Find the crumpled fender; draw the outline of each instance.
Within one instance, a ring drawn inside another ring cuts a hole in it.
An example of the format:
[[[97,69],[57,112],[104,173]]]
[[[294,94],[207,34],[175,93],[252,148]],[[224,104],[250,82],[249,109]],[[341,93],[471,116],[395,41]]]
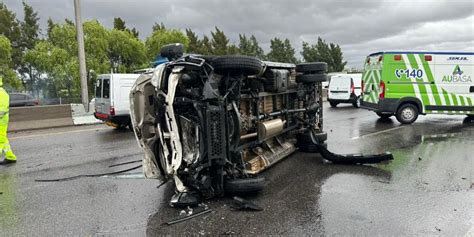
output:
[[[154,128],[154,116],[148,112],[153,110],[153,108],[147,108],[146,94],[146,88],[150,86],[154,87],[151,83],[152,76],[149,74],[142,74],[137,80],[133,86],[130,93],[130,113],[132,125],[137,142],[144,152],[144,156],[142,160],[143,171],[146,178],[152,178],[164,180],[167,178],[158,167],[157,160],[153,151],[152,146],[157,140],[156,136],[152,135]]]

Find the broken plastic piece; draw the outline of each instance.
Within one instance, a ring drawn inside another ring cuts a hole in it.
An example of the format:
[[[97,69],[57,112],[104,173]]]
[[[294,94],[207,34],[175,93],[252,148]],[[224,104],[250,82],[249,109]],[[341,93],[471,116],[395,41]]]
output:
[[[393,155],[389,152],[378,154],[369,155],[357,154],[350,154],[344,155],[336,154],[331,152],[325,147],[323,145],[315,144],[323,158],[330,161],[334,163],[343,164],[368,164],[379,163],[384,161],[393,160]]]
[[[166,222],[167,225],[170,225],[182,222],[193,218],[204,214],[210,213],[213,210],[209,209],[205,209],[205,210],[198,212],[195,213],[191,215],[179,218]]]
[[[199,204],[200,199],[196,193],[190,192],[179,192],[172,196],[172,197],[169,204],[173,207],[184,207],[195,206]]]
[[[234,210],[242,210],[259,211],[263,211],[263,208],[260,207],[255,204],[254,203],[239,197],[236,196],[232,199],[234,199],[234,202],[229,206]]]

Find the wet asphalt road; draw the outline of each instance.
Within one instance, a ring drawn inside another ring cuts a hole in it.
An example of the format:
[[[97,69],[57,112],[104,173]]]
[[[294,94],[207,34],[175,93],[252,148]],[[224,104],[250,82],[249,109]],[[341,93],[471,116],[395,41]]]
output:
[[[325,107],[325,130],[329,133],[328,148],[337,153],[370,153],[391,151],[396,158],[392,163],[366,166],[334,165],[323,161],[319,155],[298,152],[263,173],[267,181],[267,188],[261,194],[245,197],[266,209],[261,212],[238,212],[230,210],[231,197],[204,202],[214,211],[186,222],[168,226],[162,224],[178,216],[179,210],[167,206],[173,191],[172,184],[166,184],[158,190],[158,180],[143,180],[140,168],[118,176],[81,178],[60,182],[35,182],[35,179],[46,179],[109,172],[135,167],[138,163],[108,167],[112,165],[141,159],[141,153],[132,134],[126,130],[118,131],[102,125],[32,131],[10,134],[11,144],[19,159],[17,165],[0,168],[0,236],[151,236],[169,234],[215,235],[219,234],[348,235],[368,236],[375,235],[432,235],[455,236],[474,235],[474,153],[474,123],[463,123],[464,116],[423,116],[414,125],[402,126],[394,119],[382,121],[374,113],[344,105],[334,108]]]

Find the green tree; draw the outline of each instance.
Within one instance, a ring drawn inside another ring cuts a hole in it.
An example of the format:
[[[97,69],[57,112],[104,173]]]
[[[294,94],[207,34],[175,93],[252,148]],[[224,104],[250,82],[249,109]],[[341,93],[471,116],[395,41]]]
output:
[[[212,54],[217,55],[224,55],[229,54],[228,49],[229,45],[229,40],[223,31],[216,27],[215,28],[215,32],[211,32],[211,38]]]
[[[3,78],[4,87],[8,90],[16,90],[21,89],[22,85],[15,72],[12,68],[13,64],[11,57],[12,55],[12,47],[10,41],[6,36],[2,35],[0,35],[0,74]]]
[[[11,44],[12,49],[11,53],[11,57],[14,69],[21,67],[22,56],[21,41],[21,37],[20,24],[16,17],[15,13],[9,10],[5,4],[0,2],[0,35],[3,35],[8,38]]]
[[[154,59],[160,52],[161,47],[167,44],[174,43],[181,43],[185,45],[185,49],[188,45],[188,39],[185,34],[178,30],[174,29],[163,29],[152,32],[152,35],[147,38],[145,43],[147,50],[147,54],[149,59]]]
[[[38,20],[39,22],[38,14],[31,6],[23,2],[24,12],[24,19],[21,23],[21,51],[24,52],[27,50],[34,48],[39,39],[38,37],[40,32],[39,25]],[[38,88],[37,84],[38,74],[37,70],[29,64],[22,62],[22,64],[18,70],[23,77],[25,82],[28,81],[28,89],[34,94],[32,95],[38,96]]]
[[[213,49],[212,46],[211,41],[208,36],[204,36],[201,42],[201,48],[198,52],[201,54],[205,55],[209,55],[213,53]]]
[[[239,34],[239,48],[240,54],[244,55],[257,57],[261,59],[265,57],[263,49],[260,47],[254,35],[253,35],[249,38],[244,34]]]
[[[65,22],[66,24],[71,26],[75,26],[75,23],[71,20],[67,18],[66,17]]]
[[[331,43],[330,44],[330,52],[332,60],[334,73],[335,72],[339,72],[343,71],[347,63],[347,61],[343,61],[343,54],[341,49],[339,45]]]
[[[109,73],[111,68],[110,65],[108,50],[109,48],[109,40],[110,32],[96,20],[92,20],[84,22],[84,41],[86,57],[86,66],[89,71],[92,70],[98,74]],[[88,77],[88,83],[89,95],[93,95],[94,89],[95,81]]]
[[[267,60],[279,62],[291,63],[295,63],[298,61],[295,57],[295,50],[292,46],[289,40],[290,39],[285,39],[284,41],[278,38],[275,38],[270,41],[271,45],[270,46],[270,50],[266,57]]]
[[[139,32],[134,26],[130,31],[131,35],[132,35],[136,38],[138,39],[139,37]]]
[[[125,21],[120,18],[121,17],[115,17],[113,23],[114,27],[113,28],[117,30],[126,31],[127,29],[125,25]]]
[[[61,57],[56,58],[57,62],[53,62],[53,64],[63,64],[61,68],[56,68],[53,72],[51,68],[45,73],[48,74],[49,80],[67,80],[68,83],[59,83],[62,85],[67,86],[66,92],[62,94],[72,98],[79,97],[80,87],[78,71],[70,71],[70,75],[66,76],[63,74],[69,70],[74,70],[79,68],[77,58],[77,46],[75,26],[66,22],[65,24],[59,24],[54,27],[50,33],[49,42],[56,48],[63,50],[70,59],[66,60]],[[110,72],[109,45],[109,31],[105,28],[97,21],[93,20],[84,22],[84,33],[86,57],[86,65],[88,70],[93,70],[98,74]],[[89,94],[92,95],[94,88],[94,81],[90,80],[88,81],[89,89]]]
[[[57,27],[57,24],[53,22],[54,21],[50,18],[48,18],[47,23],[47,37],[49,40],[51,32],[56,25]]]
[[[21,37],[22,47],[24,47],[24,49],[30,49],[34,48],[35,44],[37,43],[39,34],[40,34],[40,30],[38,20],[39,22],[38,12],[35,12],[33,8],[29,5],[24,2],[23,1],[24,11],[24,19],[22,23],[21,21]]]
[[[328,65],[328,72],[338,72],[342,71],[347,63],[347,61],[343,61],[343,55],[339,45],[331,43],[329,44],[325,41],[318,36],[318,40],[315,45],[311,45],[307,42],[303,42],[303,49],[301,54],[305,62],[326,62]]]
[[[112,67],[115,71],[124,73],[132,71],[138,69],[143,66],[146,62],[146,49],[143,43],[128,32],[114,29],[110,31],[108,46],[108,56]]]
[[[136,38],[138,38],[139,34],[139,32],[134,28],[130,29],[126,27],[126,24],[124,20],[119,17],[115,18],[114,19],[114,23],[113,21],[114,29],[128,32],[129,33]]]
[[[190,29],[186,29],[186,35],[188,39],[188,43],[187,52],[190,53],[201,53],[202,49],[202,43],[199,39],[195,32],[194,32]]]
[[[162,22],[159,24],[155,22],[153,26],[152,25],[152,30],[153,32],[162,30],[166,30],[166,28],[164,24]]]

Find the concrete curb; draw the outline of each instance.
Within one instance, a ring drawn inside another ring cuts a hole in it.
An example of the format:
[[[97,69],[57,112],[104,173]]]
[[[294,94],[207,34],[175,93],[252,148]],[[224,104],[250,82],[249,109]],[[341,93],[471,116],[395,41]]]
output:
[[[74,126],[75,125],[86,125],[97,124],[102,123],[102,121],[95,118],[92,111],[86,112],[84,106],[81,104],[71,104],[72,118]]]

